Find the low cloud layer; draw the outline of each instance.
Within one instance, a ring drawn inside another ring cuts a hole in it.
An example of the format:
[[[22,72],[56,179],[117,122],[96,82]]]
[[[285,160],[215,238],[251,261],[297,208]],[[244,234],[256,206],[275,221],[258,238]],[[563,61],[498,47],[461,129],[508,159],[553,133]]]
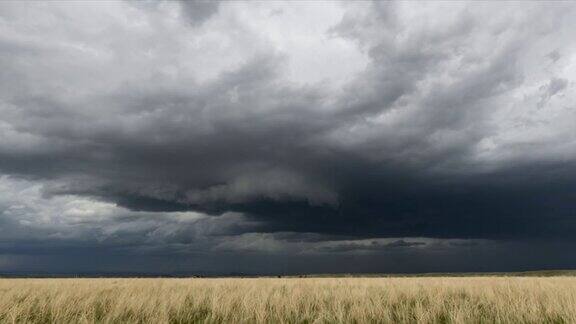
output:
[[[491,254],[506,255],[504,245],[554,246],[574,243],[576,183],[576,42],[572,39],[576,24],[576,6],[571,3],[493,3],[325,2],[303,3],[128,1],[97,3],[26,3],[0,2],[0,166],[2,199],[0,206],[0,251],[14,260],[19,255],[72,251],[82,247],[142,255],[203,255],[194,260],[219,259],[205,267],[222,270],[235,258],[226,255],[230,250],[245,256],[272,254],[300,260],[312,255],[359,253],[417,254],[425,261],[439,244],[458,260],[464,250],[482,251],[489,241]],[[424,268],[406,263],[407,270]],[[247,263],[261,264],[256,256]]]

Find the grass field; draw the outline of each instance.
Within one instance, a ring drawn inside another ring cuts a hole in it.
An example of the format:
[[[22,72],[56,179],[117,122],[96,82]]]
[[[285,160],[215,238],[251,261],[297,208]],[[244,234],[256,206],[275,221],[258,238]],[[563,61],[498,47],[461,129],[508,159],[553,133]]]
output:
[[[393,323],[475,323],[482,322],[511,323],[576,323],[576,277],[486,277],[349,278],[315,278],[187,279],[0,279],[0,322],[13,323],[123,323]]]

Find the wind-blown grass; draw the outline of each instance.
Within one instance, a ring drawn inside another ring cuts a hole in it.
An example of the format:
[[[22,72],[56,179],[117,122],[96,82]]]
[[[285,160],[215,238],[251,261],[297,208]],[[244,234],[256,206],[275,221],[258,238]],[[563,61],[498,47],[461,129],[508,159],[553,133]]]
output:
[[[454,277],[414,278],[306,278],[204,279],[0,279],[0,322],[17,323],[123,323],[381,323],[469,323],[486,322],[509,323],[576,323],[576,277]]]

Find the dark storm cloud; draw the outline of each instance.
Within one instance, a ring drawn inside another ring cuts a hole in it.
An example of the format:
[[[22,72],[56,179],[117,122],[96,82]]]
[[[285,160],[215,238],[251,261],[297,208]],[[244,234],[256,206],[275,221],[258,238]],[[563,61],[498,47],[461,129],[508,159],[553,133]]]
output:
[[[250,18],[284,22],[278,30],[299,28],[283,20],[291,11],[257,5],[211,1],[160,2],[155,8],[127,3],[95,7],[92,18],[77,15],[73,6],[55,2],[45,10],[36,4],[3,3],[0,48],[0,172],[38,184],[45,200],[72,197],[119,204],[130,217],[115,216],[85,231],[69,228],[66,235],[109,241],[115,247],[134,244],[164,251],[165,246],[194,245],[196,250],[227,249],[241,239],[257,239],[272,250],[279,241],[288,244],[320,242],[338,237],[347,239],[425,237],[429,238],[521,240],[550,239],[569,241],[575,237],[576,147],[574,128],[573,39],[575,7],[571,3],[527,4],[519,12],[517,4],[469,4],[351,3],[344,6],[342,19],[326,28],[324,42],[339,41],[336,53],[352,47],[350,57],[364,57],[367,63],[338,86],[329,85],[334,71],[347,69],[327,49],[325,53],[306,52],[291,39],[279,45],[274,25],[255,28]],[[223,232],[200,235],[202,227],[172,223],[170,213],[187,211],[212,215]],[[410,247],[421,243],[402,239],[367,247],[353,243],[336,249]],[[12,222],[9,228],[27,229],[16,218],[4,216],[0,221]],[[64,234],[54,227],[37,229],[51,238]],[[132,224],[112,237],[103,229]],[[328,81],[308,81],[325,72]],[[222,218],[225,213],[240,213],[241,218]],[[141,213],[157,214],[153,222]],[[199,29],[210,20],[210,30]],[[184,16],[186,23],[171,19]],[[169,232],[153,232],[162,227]]]

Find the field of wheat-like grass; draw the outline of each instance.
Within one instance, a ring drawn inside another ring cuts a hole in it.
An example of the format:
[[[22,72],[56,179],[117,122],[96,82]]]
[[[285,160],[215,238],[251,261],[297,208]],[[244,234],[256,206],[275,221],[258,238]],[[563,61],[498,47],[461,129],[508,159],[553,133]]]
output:
[[[259,323],[469,323],[473,322],[514,323],[576,323],[576,277],[421,277],[417,278],[309,278],[195,279],[0,279],[0,322],[7,323]]]

